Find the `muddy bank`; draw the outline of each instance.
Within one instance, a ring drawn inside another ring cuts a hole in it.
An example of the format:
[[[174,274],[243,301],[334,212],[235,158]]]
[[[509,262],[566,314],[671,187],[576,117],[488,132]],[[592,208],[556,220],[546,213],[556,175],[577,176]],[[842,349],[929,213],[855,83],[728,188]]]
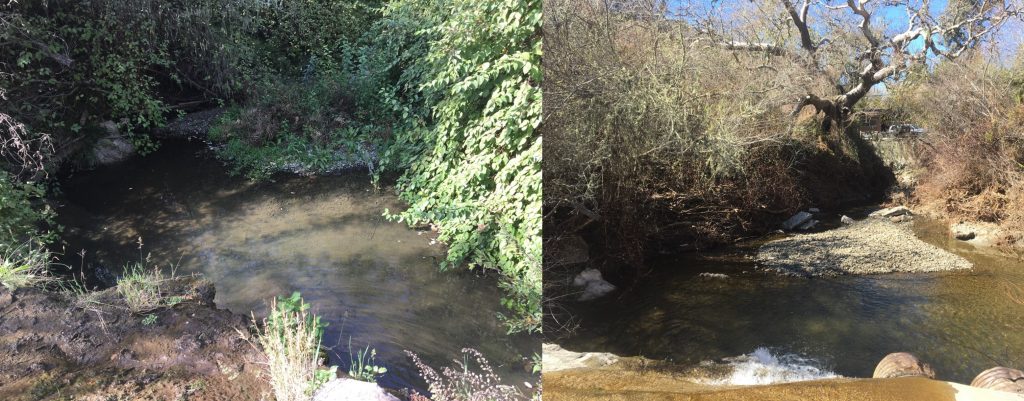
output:
[[[1008,393],[970,387],[965,385],[917,377],[908,377],[889,379],[832,379],[757,386],[710,386],[693,382],[676,372],[664,369],[614,365],[599,369],[574,369],[544,373],[545,401],[620,400],[624,401],[659,400],[695,401],[702,400],[758,401],[763,400],[811,401],[826,400],[838,401],[851,400],[862,401],[877,400],[966,401],[970,400],[1013,401],[1024,400],[1024,396]]]
[[[115,289],[77,296],[31,288],[24,288],[13,291],[0,287],[0,381],[0,399],[14,400],[70,399],[83,400],[259,400],[269,396],[269,389],[260,378],[259,354],[247,339],[251,323],[247,317],[214,307],[214,288],[210,282],[189,277],[175,279],[162,286],[163,295],[180,297],[181,303],[144,314],[130,313]],[[145,319],[148,314],[155,316],[155,321]]]
[[[910,224],[905,222],[893,222],[886,218],[871,217],[836,229],[817,233],[796,235],[770,242],[761,246],[755,258],[761,267],[782,273],[814,276],[848,274],[876,274],[902,272],[913,273],[969,269],[972,265],[966,259],[923,241],[916,237]]]

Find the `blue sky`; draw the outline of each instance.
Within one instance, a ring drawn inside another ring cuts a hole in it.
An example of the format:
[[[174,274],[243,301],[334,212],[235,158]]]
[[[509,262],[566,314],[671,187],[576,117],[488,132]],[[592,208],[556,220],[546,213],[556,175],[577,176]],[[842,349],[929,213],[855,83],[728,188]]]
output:
[[[876,8],[878,4],[882,4],[883,0],[876,0],[868,7],[875,10],[873,25],[878,26],[881,20],[887,21],[887,25],[892,29],[901,32],[907,29],[908,21],[904,7],[884,6],[880,8]],[[999,35],[1000,41],[1000,50],[1006,60],[1016,54],[1021,43],[1021,38],[1024,38],[1024,25],[1015,20],[1003,28]],[[729,7],[737,4],[741,5],[750,3],[750,0],[668,0],[669,10],[685,5],[696,5],[702,7],[714,6],[719,7]],[[947,0],[930,0],[929,9],[933,15],[939,15],[947,6]],[[923,38],[918,38],[910,44],[910,50],[920,50],[923,45]],[[836,5],[845,4],[846,0],[827,0],[832,4]],[[920,4],[920,0],[910,0],[915,4]],[[800,4],[801,0],[793,0],[795,4]],[[753,0],[757,1],[778,1],[776,0]]]

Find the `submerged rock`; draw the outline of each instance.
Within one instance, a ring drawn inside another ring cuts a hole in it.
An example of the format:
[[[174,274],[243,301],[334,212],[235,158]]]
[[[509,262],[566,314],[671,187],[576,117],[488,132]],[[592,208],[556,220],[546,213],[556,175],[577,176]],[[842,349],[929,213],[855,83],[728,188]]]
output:
[[[616,286],[602,279],[601,272],[596,269],[591,268],[585,270],[574,278],[573,285],[580,287],[584,287],[581,295],[578,300],[582,302],[599,298],[615,290]]]
[[[360,381],[349,378],[335,378],[325,384],[314,394],[313,401],[399,401],[398,398],[386,392],[385,390],[374,383]]]
[[[927,364],[922,362],[912,354],[904,352],[898,352],[886,355],[879,363],[876,367],[871,378],[892,378],[914,376],[921,376],[935,379],[935,371]]]

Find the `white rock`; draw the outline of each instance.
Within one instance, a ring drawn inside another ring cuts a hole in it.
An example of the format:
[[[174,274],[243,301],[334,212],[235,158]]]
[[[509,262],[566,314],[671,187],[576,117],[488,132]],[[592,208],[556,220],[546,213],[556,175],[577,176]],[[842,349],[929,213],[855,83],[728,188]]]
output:
[[[593,281],[603,281],[602,275],[599,270],[592,268],[582,271],[574,280],[574,285],[579,286],[584,286]]]
[[[599,270],[592,268],[583,271],[574,278],[573,285],[579,287],[584,287],[583,291],[578,301],[586,301],[599,298],[617,289],[614,285],[604,280]]]
[[[911,210],[904,206],[897,206],[895,207],[887,208],[875,211],[870,214],[870,216],[875,217],[892,217],[904,215],[912,215]]]
[[[840,220],[842,224],[847,225],[852,224],[855,222],[852,218],[848,217],[850,216],[842,215]]]
[[[725,274],[719,273],[714,273],[704,272],[697,275],[700,277],[718,279],[724,279],[729,278],[729,276]]]
[[[336,378],[329,381],[316,392],[312,401],[400,401],[396,396],[389,394],[376,384],[347,378]]]
[[[804,223],[804,224],[800,225],[799,230],[805,231],[814,228],[819,222],[818,220],[812,219]]]
[[[612,284],[603,280],[597,280],[593,281],[590,281],[584,289],[578,301],[587,301],[599,298],[615,290],[617,288]]]
[[[782,228],[788,231],[805,223],[814,216],[810,213],[801,211],[791,217],[782,223]]]

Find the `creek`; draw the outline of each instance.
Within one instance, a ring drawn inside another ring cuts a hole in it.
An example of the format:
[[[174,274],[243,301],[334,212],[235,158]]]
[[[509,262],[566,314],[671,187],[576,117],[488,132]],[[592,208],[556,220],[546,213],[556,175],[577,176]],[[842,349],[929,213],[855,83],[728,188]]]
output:
[[[389,370],[378,382],[387,388],[426,388],[404,350],[413,351],[434,368],[452,365],[464,346],[482,351],[506,383],[520,383],[529,379],[524,358],[539,352],[539,341],[529,336],[508,336],[496,314],[502,311],[500,291],[494,277],[460,268],[442,272],[437,268],[446,251],[430,230],[416,230],[381,217],[386,207],[393,212],[404,207],[392,188],[374,189],[365,171],[311,178],[279,173],[268,182],[255,183],[233,175],[201,144],[166,142],[154,153],[115,165],[74,173],[61,179],[57,222],[65,227],[63,263],[101,276],[116,277],[125,264],[149,258],[150,263],[180,275],[198,273],[215,282],[217,306],[240,314],[265,316],[268,302],[275,296],[299,291],[328,325],[323,340],[332,362],[345,372],[349,364],[349,340],[354,352],[367,346],[376,349],[376,364]]]
[[[710,252],[664,255],[650,262],[650,273],[625,290],[591,303],[570,303],[566,306],[579,318],[580,326],[573,337],[559,343],[568,349],[669,360],[691,371],[694,380],[718,384],[760,384],[840,376],[871,377],[874,367],[887,353],[903,351],[913,353],[936,369],[938,379],[968,383],[981,371],[994,366],[1024,367],[1024,305],[1012,301],[1008,293],[1019,294],[1024,285],[1024,262],[990,250],[981,250],[950,238],[943,224],[917,217],[913,229],[920,239],[965,257],[975,266],[971,270],[950,272],[836,276],[808,278],[787,276],[759,269],[753,258],[762,239]],[[709,365],[729,365],[726,376],[700,377]]]

